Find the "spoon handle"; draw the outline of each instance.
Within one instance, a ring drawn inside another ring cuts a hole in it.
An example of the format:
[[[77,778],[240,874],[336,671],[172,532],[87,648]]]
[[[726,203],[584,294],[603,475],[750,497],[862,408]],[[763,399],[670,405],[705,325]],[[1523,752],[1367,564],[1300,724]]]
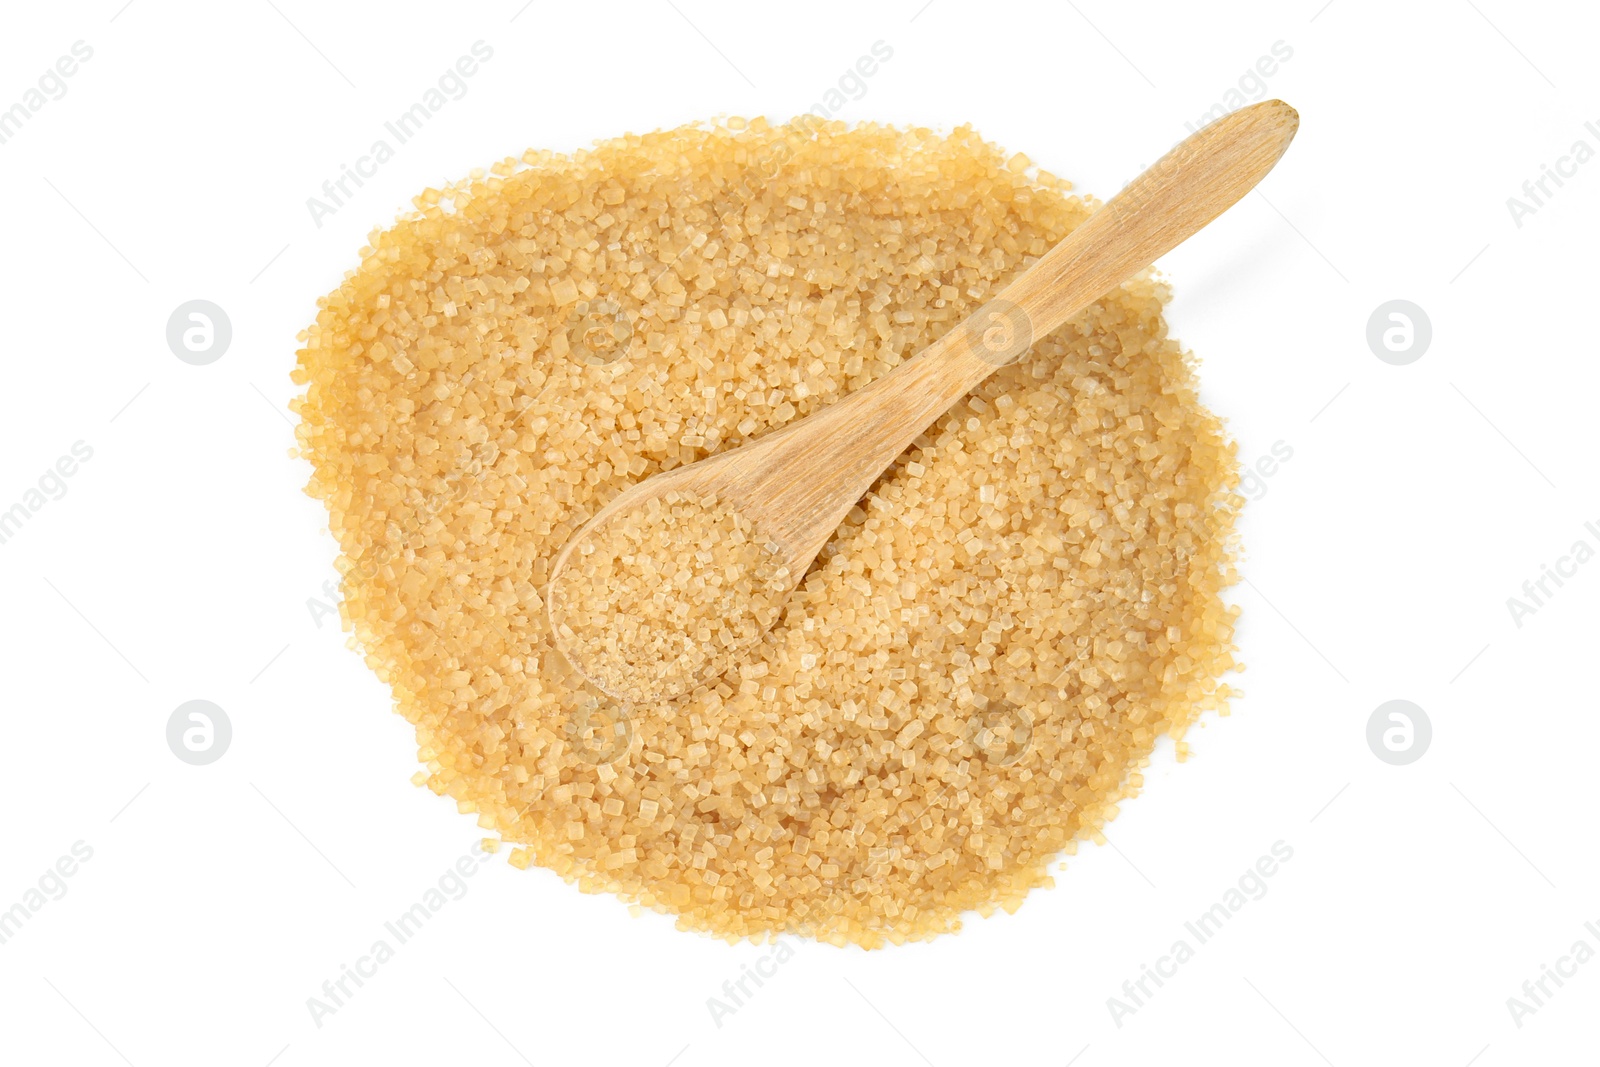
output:
[[[1298,126],[1298,114],[1283,101],[1271,100],[1235,111],[1183,140],[1011,283],[988,306],[964,324],[982,349],[1010,360],[1104,294],[1203,228],[1244,196],[1271,170],[1291,142]],[[1015,327],[1023,336],[1006,337],[1002,325]],[[992,344],[1008,340],[1010,346],[995,354]],[[997,323],[996,314],[1010,320]]]
[[[887,466],[944,411],[1000,367],[1023,355],[1033,343],[1206,225],[1256,185],[1282,156],[1298,127],[1298,115],[1288,104],[1274,100],[1243,108],[1211,124],[1180,143],[966,320],[893,371],[824,409],[761,439],[753,453],[741,448],[706,463],[726,460],[725,481],[736,485],[743,503],[790,552],[800,573],[848,511]]]

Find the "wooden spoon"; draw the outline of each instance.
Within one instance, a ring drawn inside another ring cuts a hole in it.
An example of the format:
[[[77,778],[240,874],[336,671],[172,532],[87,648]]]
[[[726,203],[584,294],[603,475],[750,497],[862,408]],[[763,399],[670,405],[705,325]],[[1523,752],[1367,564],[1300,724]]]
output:
[[[737,448],[650,477],[617,495],[566,543],[551,569],[551,589],[579,545],[602,525],[671,491],[718,498],[752,522],[762,538],[775,545],[794,587],[845,516],[881,474],[939,416],[1000,367],[1020,357],[1032,344],[1211,222],[1258,183],[1285,152],[1299,125],[1296,110],[1274,99],[1237,110],[1182,141],[972,315],[893,371],[821,410]],[[562,639],[562,625],[547,590],[555,642],[580,673],[594,681]]]

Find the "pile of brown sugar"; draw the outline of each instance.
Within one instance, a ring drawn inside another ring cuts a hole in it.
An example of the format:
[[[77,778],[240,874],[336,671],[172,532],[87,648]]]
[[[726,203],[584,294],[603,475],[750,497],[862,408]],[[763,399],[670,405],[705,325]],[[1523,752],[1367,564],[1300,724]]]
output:
[[[298,439],[341,549],[346,623],[417,732],[426,784],[516,848],[512,860],[677,916],[681,925],[734,939],[787,932],[869,947],[953,931],[965,910],[1013,909],[1079,837],[1093,838],[1131,794],[1159,735],[1180,739],[1202,711],[1226,706],[1235,610],[1226,605],[1238,495],[1233,448],[1197,396],[1193,368],[1163,322],[1166,288],[1146,276],[1124,285],[993,376],[928,430],[847,517],[767,634],[714,681],[677,700],[616,705],[587,686],[552,646],[546,607],[550,563],[573,532],[627,485],[767,433],[860,388],[939,337],[1088,216],[1093,204],[972,132],[733,121],[616,139],[570,156],[532,151],[417,199],[415,212],[378,234],[302,337]]]

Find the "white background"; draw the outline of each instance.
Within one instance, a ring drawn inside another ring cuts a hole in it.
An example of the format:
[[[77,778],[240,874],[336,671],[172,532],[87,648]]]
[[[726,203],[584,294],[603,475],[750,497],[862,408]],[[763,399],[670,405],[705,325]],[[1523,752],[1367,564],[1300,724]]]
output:
[[[1505,1002],[1600,922],[1600,867],[1593,849],[1597,561],[1516,626],[1505,602],[1600,521],[1594,478],[1594,249],[1600,161],[1585,165],[1518,227],[1505,202],[1581,138],[1600,149],[1594,13],[1575,5],[1446,2],[962,4],[952,0],[783,5],[654,0],[620,7],[499,0],[474,4],[100,1],[11,7],[0,42],[0,107],[10,106],[79,39],[94,55],[0,152],[0,196],[10,205],[0,275],[8,325],[0,509],[16,503],[80,439],[94,455],[0,552],[5,674],[0,909],[15,904],[78,840],[94,854],[0,951],[0,1060],[22,1064],[632,1063],[975,1062],[1374,1064],[1592,1063],[1600,960],[1584,966],[1518,1028]],[[811,107],[879,39],[894,53],[839,117],[977,129],[1105,197],[1179,138],[1280,40],[1293,50],[1265,87],[1301,111],[1299,139],[1260,191],[1160,264],[1176,285],[1173,331],[1203,359],[1204,394],[1252,462],[1281,441],[1294,451],[1246,510],[1242,700],[1192,734],[1190,763],[1159,749],[1144,794],[1016,915],[974,920],[956,937],[872,953],[804,943],[743,1008],[716,1025],[705,1002],[771,948],[726,945],[496,860],[320,1028],[305,1005],[480,837],[472,819],[407,780],[417,767],[411,731],[335,625],[307,608],[334,572],[322,505],[300,494],[309,469],[287,455],[294,340],[366,239],[422,189],[532,146],[562,148],[719,114],[787,116]],[[319,229],[305,203],[480,38],[495,55],[432,122]],[[1281,839],[1294,856],[1197,956],[1119,1027],[1106,1003]],[[233,721],[232,748],[210,767],[182,764],[164,742],[170,712],[195,697],[217,702]],[[235,335],[222,360],[199,368],[174,359],[163,334],[173,308],[198,297],[225,308]],[[1432,747],[1409,767],[1380,763],[1364,740],[1368,715],[1394,697],[1417,702],[1433,722]],[[1395,297],[1417,302],[1432,320],[1432,347],[1408,367],[1379,362],[1364,340],[1368,315]]]

